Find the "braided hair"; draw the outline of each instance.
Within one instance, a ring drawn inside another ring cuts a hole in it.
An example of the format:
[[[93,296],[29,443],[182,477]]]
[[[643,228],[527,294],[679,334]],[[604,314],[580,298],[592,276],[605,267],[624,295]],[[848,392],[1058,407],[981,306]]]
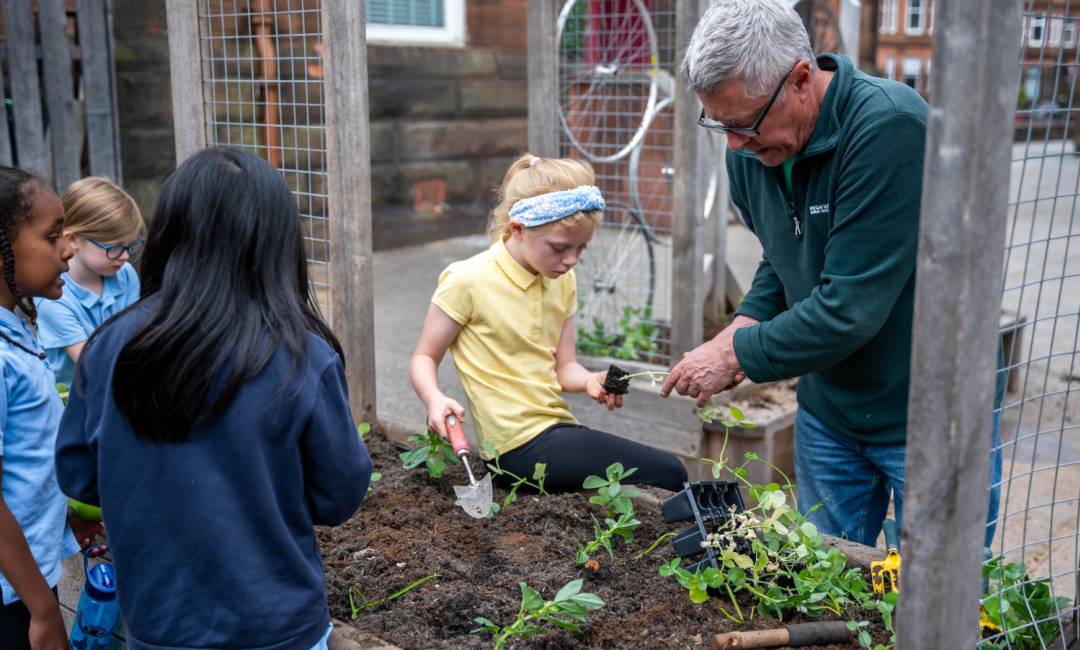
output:
[[[37,314],[35,305],[29,297],[23,297],[17,289],[15,279],[15,257],[11,244],[21,227],[31,220],[32,212],[33,198],[40,180],[25,171],[12,167],[0,166],[0,256],[2,256],[4,281],[15,301],[15,308],[24,312],[35,326]],[[0,337],[21,350],[36,357],[43,358],[43,354],[33,351],[0,332]]]

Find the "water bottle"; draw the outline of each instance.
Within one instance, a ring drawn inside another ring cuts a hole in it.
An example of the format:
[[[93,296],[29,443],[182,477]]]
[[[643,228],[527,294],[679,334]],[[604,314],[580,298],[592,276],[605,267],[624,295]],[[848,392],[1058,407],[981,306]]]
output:
[[[111,643],[112,633],[119,618],[119,605],[116,599],[116,588],[115,571],[112,564],[105,562],[97,564],[91,568],[88,563],[89,558],[102,554],[108,549],[104,544],[84,549],[84,571],[86,578],[75,615],[75,619],[69,636],[70,642],[70,650],[108,650]]]

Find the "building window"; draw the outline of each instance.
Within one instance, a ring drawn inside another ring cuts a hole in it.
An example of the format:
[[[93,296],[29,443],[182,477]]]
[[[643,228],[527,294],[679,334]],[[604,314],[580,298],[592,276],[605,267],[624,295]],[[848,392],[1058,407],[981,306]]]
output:
[[[905,33],[914,35],[923,34],[925,27],[924,19],[925,17],[925,9],[924,0],[907,0],[905,23]]]
[[[920,91],[921,71],[921,59],[905,59],[903,63],[903,74],[902,81],[917,91]]]
[[[1075,20],[1071,19],[1066,19],[1064,22],[1063,35],[1063,42],[1062,47],[1069,48],[1075,47],[1076,43],[1076,37],[1077,33]]]
[[[895,66],[896,62],[895,59],[890,57],[886,59],[885,64],[885,77],[891,80],[895,80]]]
[[[898,0],[883,0],[880,6],[881,15],[881,19],[879,31],[884,34],[895,34],[897,30],[897,22]]]
[[[464,0],[367,0],[365,8],[367,27],[367,39],[372,43],[432,45],[464,45],[465,35],[465,19]]]
[[[1043,45],[1045,36],[1045,16],[1039,16],[1030,18],[1028,33],[1028,47],[1040,47]]]

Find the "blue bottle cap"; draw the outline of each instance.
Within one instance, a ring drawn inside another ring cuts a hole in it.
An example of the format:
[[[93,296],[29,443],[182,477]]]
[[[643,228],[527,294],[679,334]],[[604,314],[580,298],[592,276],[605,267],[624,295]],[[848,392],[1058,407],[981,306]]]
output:
[[[104,562],[91,567],[87,573],[86,589],[88,594],[96,600],[103,601],[115,600],[116,594],[116,589],[115,570],[111,563]]]

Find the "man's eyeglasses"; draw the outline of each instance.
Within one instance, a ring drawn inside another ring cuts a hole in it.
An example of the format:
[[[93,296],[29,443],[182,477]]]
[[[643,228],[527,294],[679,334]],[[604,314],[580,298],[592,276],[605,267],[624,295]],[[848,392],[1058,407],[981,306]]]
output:
[[[713,120],[707,116],[703,106],[698,122],[699,126],[719,131],[726,134],[735,134],[750,137],[756,137],[760,135],[759,128],[777,98],[790,75],[799,62],[796,63],[781,80],[751,126],[747,127],[732,127]]]
[[[141,249],[145,241],[141,238],[133,241],[127,244],[112,244],[106,245],[92,239],[88,240],[93,244],[105,251],[106,257],[111,260],[118,260],[122,258],[125,251],[131,256],[136,255]]]

